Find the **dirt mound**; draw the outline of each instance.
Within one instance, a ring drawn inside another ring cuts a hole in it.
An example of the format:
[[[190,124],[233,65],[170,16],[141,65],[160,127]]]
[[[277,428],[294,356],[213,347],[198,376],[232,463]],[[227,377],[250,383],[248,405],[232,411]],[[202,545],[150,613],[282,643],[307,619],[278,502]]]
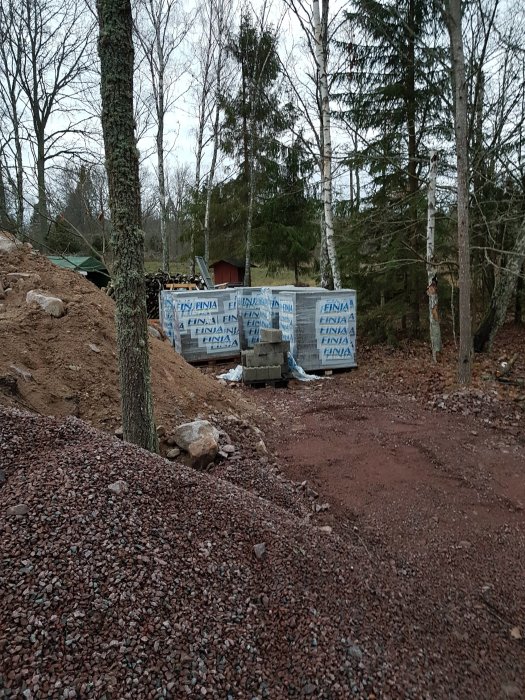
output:
[[[45,415],[75,415],[105,430],[114,430],[120,423],[120,412],[113,300],[79,274],[58,267],[25,245],[13,252],[0,254],[0,280],[5,291],[0,308],[0,404],[21,406]],[[251,412],[249,404],[185,362],[168,343],[152,337],[150,341],[153,392],[157,424],[169,426],[202,413]],[[26,303],[26,293],[32,289],[38,289],[62,299],[67,304],[67,314],[61,318],[50,317],[38,307]]]
[[[0,571],[0,697],[101,698],[276,698],[308,696],[322,698],[369,697],[370,684],[364,677],[363,651],[355,637],[355,625],[364,613],[352,600],[369,567],[357,564],[357,551],[271,504],[225,482],[169,462],[100,433],[73,417],[63,421],[0,408],[0,438],[4,484],[0,489],[0,524],[3,566]]]

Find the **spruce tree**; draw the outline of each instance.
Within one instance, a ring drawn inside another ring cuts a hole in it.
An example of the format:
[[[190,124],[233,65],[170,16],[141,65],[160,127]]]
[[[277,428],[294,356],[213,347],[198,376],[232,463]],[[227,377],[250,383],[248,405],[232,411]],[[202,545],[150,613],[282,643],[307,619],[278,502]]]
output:
[[[351,153],[348,161],[351,169],[367,168],[371,179],[364,200],[365,213],[354,217],[353,236],[360,235],[370,263],[370,256],[381,264],[390,260],[407,261],[388,269],[388,285],[382,273],[376,276],[372,286],[388,288],[391,297],[398,299],[397,310],[415,335],[419,330],[419,304],[424,297],[425,277],[424,265],[413,264],[425,256],[426,200],[422,185],[422,164],[426,165],[429,147],[434,138],[450,132],[450,123],[443,116],[443,95],[450,94],[447,72],[442,68],[443,50],[437,46],[433,36],[436,20],[432,4],[419,0],[356,0],[353,11],[347,13],[347,21],[354,38],[352,42],[340,43],[340,47],[346,54],[345,72],[338,75],[339,97],[344,105],[341,117],[358,136],[360,151]]]

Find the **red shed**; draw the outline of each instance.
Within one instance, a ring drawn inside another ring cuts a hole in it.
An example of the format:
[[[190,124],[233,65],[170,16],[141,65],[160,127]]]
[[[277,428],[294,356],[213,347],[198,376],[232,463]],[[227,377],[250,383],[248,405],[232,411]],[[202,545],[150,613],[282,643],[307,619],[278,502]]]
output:
[[[214,285],[225,284],[225,283],[238,286],[243,285],[244,281],[245,267],[244,261],[233,259],[220,259],[210,265],[214,272]]]

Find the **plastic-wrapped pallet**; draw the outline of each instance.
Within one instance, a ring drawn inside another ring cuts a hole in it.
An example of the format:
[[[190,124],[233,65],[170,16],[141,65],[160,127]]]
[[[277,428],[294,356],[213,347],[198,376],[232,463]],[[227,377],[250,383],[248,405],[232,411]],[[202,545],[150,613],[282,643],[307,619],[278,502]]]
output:
[[[261,310],[265,305],[265,296],[262,292],[262,287],[242,287],[237,289],[237,304],[240,344],[242,350],[252,348],[259,341],[260,337]]]
[[[162,327],[179,353],[189,362],[197,362],[209,359],[225,359],[236,357],[240,353],[239,330],[237,316],[237,302],[236,293],[227,289],[223,290],[198,290],[190,292],[161,291],[160,296],[160,319]]]
[[[290,341],[291,352],[297,363],[306,371],[335,368],[346,368],[356,366],[356,294],[354,290],[302,290],[301,292],[285,291],[279,293],[279,326],[283,334],[283,339]]]
[[[292,285],[281,285],[283,286],[262,287],[261,292],[260,327],[263,328],[279,328],[279,293],[282,291],[292,291],[298,289]]]

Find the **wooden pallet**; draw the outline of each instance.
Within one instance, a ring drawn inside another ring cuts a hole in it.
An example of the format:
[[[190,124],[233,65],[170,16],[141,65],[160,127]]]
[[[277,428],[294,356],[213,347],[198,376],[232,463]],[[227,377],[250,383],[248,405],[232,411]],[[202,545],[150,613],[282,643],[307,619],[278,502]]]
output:
[[[340,374],[349,372],[357,369],[357,365],[352,367],[334,368],[323,368],[319,369],[305,370],[306,374],[312,374],[320,376],[331,376],[335,374]]]
[[[197,285],[193,283],[169,283],[165,285],[165,288],[169,290],[180,289],[187,289],[189,290],[198,289]]]
[[[286,378],[281,378],[272,380],[268,379],[254,382],[243,382],[246,387],[258,389],[267,387],[276,388],[287,388],[289,380]]]
[[[190,364],[195,367],[213,367],[219,365],[230,365],[234,363],[240,364],[240,358],[241,357],[237,356],[222,358],[220,357],[216,358],[212,357],[208,358],[204,358],[200,360],[185,360]]]

